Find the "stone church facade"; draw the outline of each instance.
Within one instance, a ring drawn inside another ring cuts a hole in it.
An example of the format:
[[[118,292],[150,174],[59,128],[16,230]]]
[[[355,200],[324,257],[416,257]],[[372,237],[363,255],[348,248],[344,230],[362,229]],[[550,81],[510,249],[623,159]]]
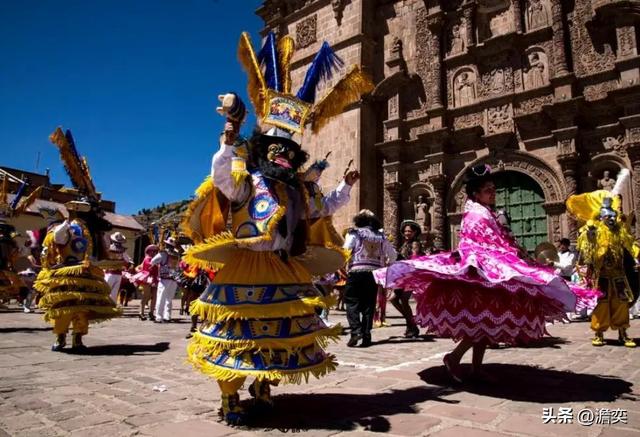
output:
[[[332,166],[324,177],[325,189],[339,181],[349,160],[362,171],[363,179],[354,192],[355,202],[336,219],[339,229],[348,226],[350,217],[362,207],[379,212],[389,233],[397,235],[399,224],[404,218],[418,218],[437,247],[454,246],[464,204],[463,175],[467,167],[486,162],[498,170],[498,203],[509,210],[515,235],[531,250],[540,241],[556,241],[563,236],[576,237],[576,223],[566,216],[564,201],[571,194],[609,186],[621,168],[631,169],[633,179],[623,194],[624,211],[640,216],[640,61],[637,45],[640,16],[640,1],[584,0],[267,0],[257,11],[269,29],[294,36],[297,48],[292,74],[294,85],[302,82],[306,68],[323,41],[327,40],[347,65],[357,63],[373,77],[376,87],[370,95],[330,123],[320,136],[305,135],[304,146],[316,159],[331,151]]]

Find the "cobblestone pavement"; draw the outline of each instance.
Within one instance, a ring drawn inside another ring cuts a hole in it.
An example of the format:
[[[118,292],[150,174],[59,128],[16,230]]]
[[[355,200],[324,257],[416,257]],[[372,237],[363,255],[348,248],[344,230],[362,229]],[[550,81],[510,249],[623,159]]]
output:
[[[475,383],[452,385],[445,374],[441,358],[453,345],[452,341],[425,336],[416,340],[402,339],[402,320],[391,313],[392,327],[374,330],[374,345],[366,349],[345,347],[345,340],[329,348],[338,356],[340,368],[330,376],[301,386],[287,385],[274,388],[276,406],[272,416],[257,418],[254,428],[229,428],[218,421],[219,394],[216,383],[193,371],[185,362],[186,333],[189,327],[187,317],[174,314],[179,323],[157,324],[137,320],[135,300],[122,318],[93,326],[85,342],[90,348],[87,356],[50,352],[53,334],[40,315],[19,313],[16,307],[0,311],[0,435],[41,437],[65,435],[89,436],[120,435],[166,436],[278,435],[297,432],[313,435],[368,435],[378,431],[394,435],[477,436],[514,435],[553,436],[640,436],[640,364],[640,349],[631,350],[611,343],[601,348],[591,347],[588,323],[559,324],[548,327],[552,336],[531,347],[488,350],[485,369],[499,379],[499,384]],[[556,416],[561,408],[573,408],[573,424],[543,423],[543,408],[552,408]],[[577,423],[578,411],[585,409],[581,420],[590,422],[589,413],[606,423],[584,426]],[[630,333],[640,336],[640,321],[633,321]],[[332,319],[346,324],[343,312],[332,312]],[[627,422],[620,412],[608,414],[606,410],[625,409]],[[167,391],[153,391],[159,385],[166,385]]]

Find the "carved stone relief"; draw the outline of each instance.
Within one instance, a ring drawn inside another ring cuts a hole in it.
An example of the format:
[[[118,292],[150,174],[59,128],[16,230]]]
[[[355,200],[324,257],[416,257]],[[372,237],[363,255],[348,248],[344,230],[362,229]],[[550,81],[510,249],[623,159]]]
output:
[[[606,98],[609,91],[615,90],[618,86],[618,82],[615,80],[611,80],[602,82],[591,85],[585,86],[583,93],[586,101],[593,101],[602,99]]]
[[[461,129],[474,128],[472,127],[482,126],[483,114],[481,113],[474,113],[470,114],[467,114],[454,118],[454,129],[458,130]]]
[[[553,104],[553,95],[546,95],[537,97],[530,99],[525,100],[519,103],[514,107],[514,111],[516,116],[520,116],[529,114],[541,111],[544,104]]]
[[[603,148],[608,151],[614,152],[620,156],[627,155],[624,146],[624,135],[618,135],[616,136],[608,136],[601,139]]]
[[[527,5],[525,18],[526,30],[531,31],[551,25],[549,5],[547,0],[529,0]]]
[[[527,54],[525,67],[524,86],[525,89],[535,89],[547,85],[549,82],[549,75],[548,60],[546,54],[541,50],[534,50]]]
[[[513,131],[514,127],[513,126],[512,109],[510,103],[496,107],[488,108],[487,113],[487,134],[493,134]]]
[[[570,22],[572,48],[575,72],[579,76],[587,76],[600,72],[614,69],[615,56],[611,43],[607,38],[605,26],[594,26],[592,23],[592,10],[590,2],[585,1],[575,2],[573,18]]]
[[[453,80],[454,100],[455,107],[459,107],[471,104],[475,102],[477,94],[476,87],[476,80],[475,73],[470,69],[463,69],[457,73]]]
[[[617,34],[619,53],[620,56],[623,57],[634,55],[636,51],[636,46],[635,29],[630,26],[626,26],[617,29]]]
[[[309,46],[317,41],[317,16],[318,15],[314,14],[302,20],[296,24],[296,48],[304,48]]]

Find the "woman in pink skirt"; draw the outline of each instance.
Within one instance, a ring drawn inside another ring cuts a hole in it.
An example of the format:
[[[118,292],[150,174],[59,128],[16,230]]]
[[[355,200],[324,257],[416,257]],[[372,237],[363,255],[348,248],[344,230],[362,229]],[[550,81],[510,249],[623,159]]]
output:
[[[454,350],[443,358],[443,362],[451,377],[458,382],[463,381],[459,362],[469,349],[473,349],[472,370],[474,376],[492,379],[482,372],[481,366],[487,346],[499,343],[520,344],[541,338],[546,333],[545,322],[564,319],[566,313],[585,306],[594,307],[599,293],[570,285],[552,271],[533,262],[513,238],[508,230],[501,225],[494,210],[496,189],[489,166],[479,165],[470,170],[466,180],[466,202],[457,251],[437,254],[399,262],[375,272],[376,280],[386,287],[412,289],[417,302],[416,322],[443,337],[449,337],[459,342]]]
[[[156,296],[158,281],[158,265],[151,265],[151,260],[159,251],[158,245],[150,244],[145,249],[145,257],[141,265],[137,267],[138,273],[132,276],[132,280],[135,285],[143,288],[143,295],[141,301],[140,313],[139,316],[140,320],[146,320],[145,311],[147,303],[149,304],[149,319],[155,322],[154,311],[156,300]]]

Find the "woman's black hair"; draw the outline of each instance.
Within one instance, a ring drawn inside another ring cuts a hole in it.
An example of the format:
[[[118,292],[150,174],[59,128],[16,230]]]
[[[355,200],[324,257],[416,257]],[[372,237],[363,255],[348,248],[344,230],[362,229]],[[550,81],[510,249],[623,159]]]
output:
[[[354,217],[353,222],[355,226],[359,228],[368,227],[375,231],[377,231],[382,228],[382,224],[379,219],[375,216],[368,213],[359,213]]]
[[[491,168],[485,164],[481,164],[472,167],[466,172],[465,179],[465,191],[468,198],[475,200],[475,194],[488,182],[493,182],[494,178],[491,172]]]

